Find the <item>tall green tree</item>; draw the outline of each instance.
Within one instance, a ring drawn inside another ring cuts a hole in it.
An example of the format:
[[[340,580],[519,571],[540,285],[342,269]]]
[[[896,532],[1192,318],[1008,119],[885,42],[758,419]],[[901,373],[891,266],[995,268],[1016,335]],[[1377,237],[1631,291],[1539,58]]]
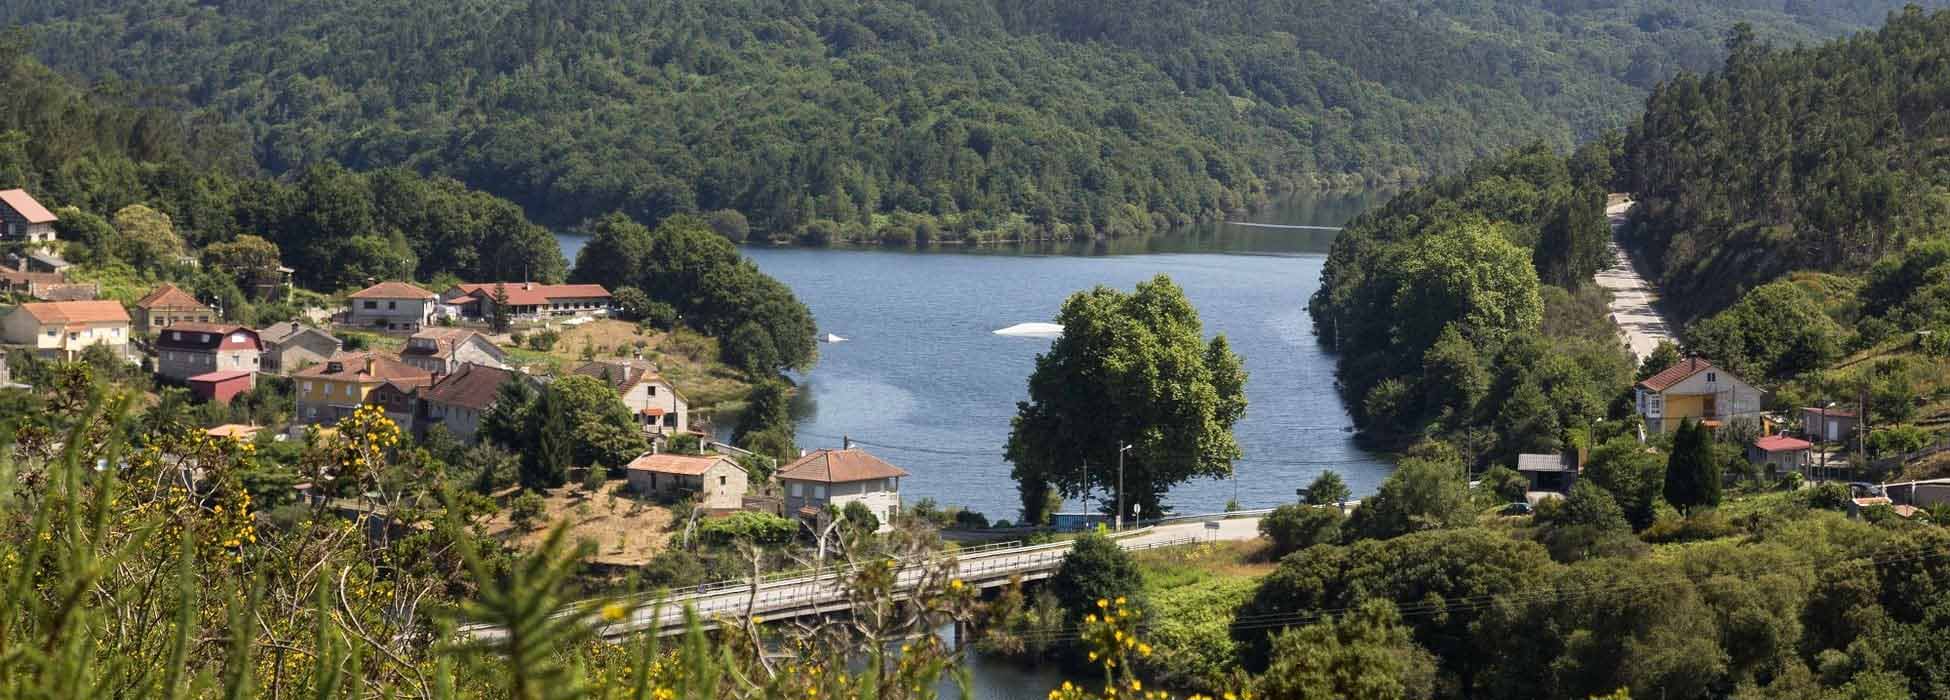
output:
[[[1663,492],[1665,499],[1676,508],[1688,512],[1696,508],[1717,506],[1721,500],[1722,484],[1721,468],[1713,449],[1711,430],[1690,419],[1683,421],[1674,436],[1672,451],[1667,463]]]
[[[1324,470],[1306,487],[1299,494],[1304,504],[1315,506],[1336,505],[1344,504],[1351,496],[1352,492],[1340,475],[1332,470]]]
[[[1458,527],[1473,520],[1468,483],[1463,475],[1463,466],[1460,461],[1414,456],[1402,459],[1394,473],[1385,479],[1375,494],[1366,498],[1352,513],[1345,527],[1346,535],[1355,538],[1386,539],[1418,531]]]
[[[1272,639],[1272,662],[1259,679],[1257,696],[1273,700],[1407,700],[1430,697],[1434,693],[1435,667],[1433,657],[1416,645],[1394,605],[1382,600],[1368,600],[1351,612],[1303,627],[1285,629]]]
[[[1231,429],[1245,409],[1243,365],[1221,336],[1204,342],[1197,312],[1176,285],[1161,274],[1127,294],[1104,286],[1070,296],[1056,318],[1065,331],[1038,360],[1029,381],[1029,401],[1020,402],[1006,450],[1022,497],[1024,520],[1040,521],[1051,490],[1070,498],[1088,491],[1117,492],[1121,446],[1123,502],[1137,505],[1143,517],[1155,517],[1166,489],[1193,477],[1226,475],[1240,451]]]

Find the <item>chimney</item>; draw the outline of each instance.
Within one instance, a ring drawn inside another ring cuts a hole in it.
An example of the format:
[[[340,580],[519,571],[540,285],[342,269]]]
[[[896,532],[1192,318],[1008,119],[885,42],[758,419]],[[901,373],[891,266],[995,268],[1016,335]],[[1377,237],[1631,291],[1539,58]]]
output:
[[[533,285],[532,281],[525,281],[523,284],[523,288],[526,290],[533,290]]]
[[[853,444],[849,436],[843,435],[842,438],[842,450],[849,450],[853,449]]]
[[[374,372],[375,360],[376,359],[369,355],[365,358],[364,367],[364,372],[367,374],[371,374]]]

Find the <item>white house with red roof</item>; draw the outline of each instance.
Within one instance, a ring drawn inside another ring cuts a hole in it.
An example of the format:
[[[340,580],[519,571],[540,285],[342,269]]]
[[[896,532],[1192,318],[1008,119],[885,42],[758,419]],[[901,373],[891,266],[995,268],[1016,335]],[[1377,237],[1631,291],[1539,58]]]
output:
[[[541,284],[529,282],[499,282],[495,283],[465,283],[452,287],[441,295],[443,304],[457,306],[464,317],[485,318],[493,316],[496,297],[505,293],[509,317],[516,318],[586,315],[610,309],[613,301],[611,293],[599,284]]]
[[[198,375],[221,371],[257,372],[261,367],[262,344],[256,331],[237,324],[179,323],[167,327],[158,332],[154,345],[157,358],[156,365],[157,373],[170,379],[186,381]]]
[[[1806,469],[1811,463],[1812,444],[1807,441],[1783,435],[1771,435],[1757,438],[1748,450],[1748,458],[1752,463],[1769,467],[1773,476],[1777,477],[1788,472],[1806,473]]]
[[[849,503],[860,502],[880,520],[882,531],[889,529],[891,521],[901,508],[900,481],[908,472],[849,444],[843,449],[822,449],[807,454],[779,468],[775,477],[785,492],[784,504],[787,516],[817,521],[827,517],[827,507],[842,511]]]
[[[346,324],[356,326],[366,326],[398,331],[417,331],[429,324],[438,301],[437,295],[414,285],[402,282],[381,282],[349,295]]]
[[[616,359],[590,362],[572,371],[576,374],[603,379],[616,389],[623,403],[630,409],[645,432],[655,438],[689,431],[687,400],[678,392],[674,386],[659,374],[654,364],[640,359]]]
[[[1649,434],[1657,434],[1676,430],[1683,420],[1692,419],[1713,429],[1735,418],[1760,419],[1762,391],[1702,358],[1688,357],[1639,383],[1636,388],[1636,408]]]
[[[54,225],[59,219],[23,189],[7,189],[0,191],[0,241],[29,243],[31,247],[51,247],[57,239]]]
[[[119,354],[125,353],[131,337],[131,318],[120,302],[105,300],[88,301],[27,303],[19,305],[0,322],[5,343],[25,346],[43,356],[70,358],[92,345],[108,345]]]

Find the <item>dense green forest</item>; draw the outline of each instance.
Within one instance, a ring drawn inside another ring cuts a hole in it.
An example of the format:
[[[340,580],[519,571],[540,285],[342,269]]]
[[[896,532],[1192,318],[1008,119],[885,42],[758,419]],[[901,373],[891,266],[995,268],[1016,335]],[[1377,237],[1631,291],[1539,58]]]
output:
[[[1867,0],[1842,4],[1749,0],[1734,3],[1485,1],[1386,3],[1316,0],[1115,3],[1044,0],[744,0],[704,3],[561,0],[250,2],[3,0],[0,24],[27,26],[44,61],[158,105],[193,108],[200,119],[239,127],[255,160],[275,173],[336,161],[358,171],[395,166],[452,177],[516,202],[545,225],[574,225],[617,210],[649,224],[673,213],[738,210],[760,236],[898,241],[1141,233],[1235,209],[1285,188],[1405,181],[1458,170],[1479,157],[1540,139],[1562,148],[1626,121],[1651,87],[1680,70],[1707,70],[1722,58],[1722,36],[1736,22],[1751,23],[1762,38],[1794,44],[1878,23],[1898,2]]]
[[[1542,144],[1476,164],[1459,176],[1442,178],[1412,190],[1357,218],[1336,240],[1309,308],[1320,340],[1338,351],[1340,388],[1363,435],[1381,444],[1402,444],[1432,434],[1457,442],[1474,465],[1520,453],[1554,451],[1606,412],[1631,378],[1632,367],[1605,315],[1603,293],[1588,282],[1605,261],[1608,231],[1603,212],[1617,140],[1606,137],[1581,148],[1568,159]]]
[[[1685,320],[1727,307],[1743,294],[1793,270],[1814,270],[1860,275],[1885,259],[1899,267],[1907,250],[1950,233],[1950,54],[1950,13],[1902,12],[1881,30],[1813,48],[1776,50],[1754,34],[1735,34],[1724,70],[1710,75],[1683,75],[1655,90],[1626,143],[1626,184],[1639,202],[1631,241],[1657,273],[1671,311]],[[1901,311],[1909,295],[1880,287],[1862,310],[1873,317]],[[1942,296],[1896,321],[1914,328],[1930,307],[1945,308]],[[1912,286],[1927,274],[1912,274]]]
[[[23,187],[58,214],[67,257],[97,269],[128,266],[141,273],[155,273],[196,250],[249,235],[269,240],[303,286],[333,291],[379,279],[429,279],[442,274],[474,279],[560,279],[566,270],[558,246],[546,230],[528,220],[519,207],[444,177],[426,177],[397,167],[359,174],[330,163],[310,165],[287,180],[260,176],[238,132],[211,118],[188,119],[160,108],[137,108],[107,92],[84,90],[25,56],[20,41],[0,41],[0,151],[0,188]],[[167,217],[121,215],[145,209]],[[132,219],[157,225],[130,226]]]

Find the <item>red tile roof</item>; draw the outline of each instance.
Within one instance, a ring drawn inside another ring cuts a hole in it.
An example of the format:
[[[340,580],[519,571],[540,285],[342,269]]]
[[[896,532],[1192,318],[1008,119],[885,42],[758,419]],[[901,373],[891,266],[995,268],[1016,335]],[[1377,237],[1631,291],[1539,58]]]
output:
[[[360,382],[390,382],[402,386],[424,386],[431,383],[431,373],[396,360],[369,352],[338,353],[325,362],[316,364],[294,373],[294,377],[329,379]],[[367,362],[371,359],[371,371],[367,370]],[[336,364],[337,370],[332,369]]]
[[[422,397],[429,401],[483,412],[493,405],[498,398],[501,386],[509,381],[517,379],[517,374],[509,370],[467,363],[451,374],[447,375],[422,392]]]
[[[557,299],[609,299],[612,293],[599,284],[573,284],[551,285],[527,283],[463,283],[455,287],[465,295],[492,301],[497,285],[505,285],[509,305],[524,306],[546,305]]]
[[[474,336],[481,336],[484,343],[491,347],[496,347],[482,335],[476,331],[463,328],[426,328],[409,337],[407,345],[401,350],[401,355],[425,356],[440,359],[448,358],[458,346]],[[415,344],[417,340],[433,341],[431,347]]]
[[[573,370],[573,374],[605,379],[620,392],[646,379],[660,379],[654,364],[642,359],[615,359],[592,361]]]
[[[208,310],[208,307],[177,286],[169,283],[163,284],[136,302],[135,307],[145,309],[199,309]]]
[[[907,476],[908,472],[862,450],[855,448],[840,450],[824,449],[813,452],[780,468],[777,475],[781,479],[830,483],[841,483]]]
[[[35,319],[43,325],[118,322],[126,323],[130,321],[129,315],[119,302],[108,300],[89,301],[46,302],[21,304],[17,309]]]
[[[1812,444],[1802,440],[1784,436],[1765,436],[1755,440],[1755,446],[1763,452],[1780,452],[1812,449]]]
[[[349,298],[420,299],[429,299],[437,297],[433,293],[414,285],[402,282],[382,282],[353,293]]]
[[[57,217],[38,202],[24,190],[19,189],[0,190],[0,201],[4,203],[25,218],[31,224],[51,223],[57,221]]]
[[[1661,392],[1696,374],[1715,368],[1709,361],[1696,357],[1689,357],[1640,382],[1639,385],[1655,392]]]
[[[665,453],[644,455],[637,458],[628,464],[626,469],[632,471],[641,471],[692,476],[701,476],[711,467],[721,461],[727,462],[740,469],[736,462],[724,457],[715,455],[682,455]]]

